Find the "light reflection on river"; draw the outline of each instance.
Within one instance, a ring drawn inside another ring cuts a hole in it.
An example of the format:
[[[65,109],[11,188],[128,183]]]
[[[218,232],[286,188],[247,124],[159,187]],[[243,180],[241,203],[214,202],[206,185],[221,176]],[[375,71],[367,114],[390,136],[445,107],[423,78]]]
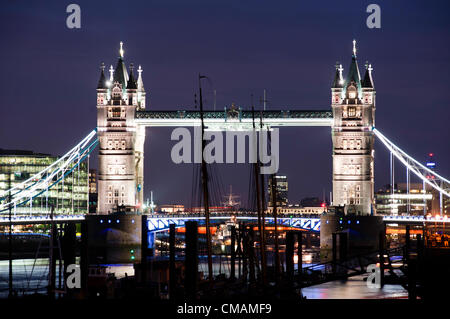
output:
[[[302,289],[302,294],[309,299],[373,299],[396,298],[407,298],[407,291],[398,285],[385,285],[382,289],[368,288],[363,278],[367,276],[362,275],[350,278],[345,281],[335,281]],[[24,259],[14,260],[13,266],[14,289],[20,297],[24,293],[46,293],[48,281],[48,259],[43,258],[41,259]],[[8,260],[0,262],[0,298],[6,298],[8,295]],[[107,272],[115,274],[116,278],[121,278],[125,276],[125,272],[129,277],[134,275],[133,264],[122,264],[120,265],[107,265]],[[230,262],[229,258],[223,257],[214,257],[213,269],[214,275],[224,274],[228,277],[230,273]],[[199,270],[205,275],[207,275],[207,266],[206,257],[201,257],[199,261]],[[236,262],[236,277],[238,274],[238,262]],[[60,275],[56,266],[56,279]],[[312,264],[303,264],[303,267],[309,266]]]

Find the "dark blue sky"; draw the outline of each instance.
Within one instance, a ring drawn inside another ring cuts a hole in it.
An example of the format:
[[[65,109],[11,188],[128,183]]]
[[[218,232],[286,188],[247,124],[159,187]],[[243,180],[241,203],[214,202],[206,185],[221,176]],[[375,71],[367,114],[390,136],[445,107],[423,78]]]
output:
[[[330,89],[336,60],[343,63],[346,75],[351,57],[352,38],[357,38],[360,69],[368,59],[374,67],[373,75],[377,92],[376,127],[418,160],[425,160],[427,152],[434,152],[440,173],[450,177],[449,120],[450,34],[449,1],[220,1],[17,1],[2,1],[0,16],[1,47],[0,56],[2,74],[1,81],[0,148],[29,149],[61,155],[96,126],[96,88],[101,61],[108,66],[117,62],[119,40],[125,42],[125,63],[142,64],[149,109],[166,110],[192,107],[198,71],[212,78],[213,85],[206,88],[206,108],[212,108],[212,89],[217,89],[217,104],[220,109],[234,103],[248,108],[251,93],[258,99],[264,88],[268,90],[269,109],[330,109]],[[329,128],[290,128],[281,131],[281,173],[288,175],[291,202],[298,202],[301,197],[328,194],[331,189],[331,137]],[[192,183],[192,166],[170,163],[170,129],[148,129],[145,160],[146,194],[152,189],[159,203],[178,202],[189,203]],[[248,186],[248,165],[221,165],[222,181],[227,190],[229,184],[246,199]],[[376,148],[376,187],[388,182],[388,154],[378,142]],[[66,6],[74,2],[81,6],[81,30],[65,28]],[[381,29],[367,29],[366,24],[366,6],[375,2],[381,6]],[[404,179],[405,171],[397,164],[398,179]],[[96,166],[96,157],[91,164]]]

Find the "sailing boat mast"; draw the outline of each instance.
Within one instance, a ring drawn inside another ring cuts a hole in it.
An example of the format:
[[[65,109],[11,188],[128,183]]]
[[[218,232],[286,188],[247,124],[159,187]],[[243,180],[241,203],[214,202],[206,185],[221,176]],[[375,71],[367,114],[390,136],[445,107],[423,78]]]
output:
[[[262,270],[263,274],[266,274],[267,270],[266,257],[266,248],[265,227],[265,211],[266,207],[265,198],[265,183],[264,174],[260,174],[261,182],[261,196],[260,194],[261,202],[261,222],[262,226],[261,231],[262,232],[260,245],[262,254],[261,256]],[[263,124],[262,119],[263,115],[261,111],[260,113],[260,133],[262,133],[263,128]],[[264,276],[264,281],[266,277]]]
[[[266,285],[267,280],[265,262],[265,251],[263,243],[264,243],[264,237],[262,221],[261,198],[259,180],[259,173],[260,169],[259,160],[257,159],[254,165],[254,175],[255,179],[256,197],[257,206],[258,222],[259,235],[260,247],[261,262],[262,266],[261,268],[262,272],[263,284]],[[252,104],[252,114],[253,128],[254,134],[256,134],[255,119],[253,102]],[[255,144],[255,149],[257,153],[257,147]]]
[[[213,279],[212,256],[211,240],[210,221],[209,202],[208,181],[208,177],[206,163],[204,158],[203,153],[205,147],[204,134],[205,127],[204,124],[203,109],[202,92],[201,83],[201,79],[206,77],[199,74],[199,90],[200,108],[201,130],[202,160],[201,165],[202,176],[203,198],[205,214],[206,231],[208,264],[209,281],[212,285]]]

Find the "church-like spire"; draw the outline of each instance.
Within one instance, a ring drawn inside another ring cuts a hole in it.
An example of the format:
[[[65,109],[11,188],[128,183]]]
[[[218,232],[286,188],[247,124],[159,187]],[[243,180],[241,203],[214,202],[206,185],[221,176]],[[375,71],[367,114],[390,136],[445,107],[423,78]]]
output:
[[[343,67],[342,69],[342,64],[339,64],[337,61],[336,64],[336,71],[334,79],[332,86],[332,88],[342,88],[344,83],[342,75]]]
[[[361,78],[357,62],[356,55],[356,40],[353,40],[353,47],[352,60],[350,65],[349,72],[346,79],[346,84],[351,83],[349,82],[354,81],[360,90],[361,86]]]
[[[109,80],[112,84],[113,79],[114,69],[112,65],[111,65],[109,69],[110,76]]]
[[[144,86],[143,83],[142,75],[143,69],[142,70],[141,65],[139,65],[138,69],[138,73],[137,88],[139,92],[145,92]]]
[[[133,71],[134,67],[133,64],[130,64],[129,70],[130,68],[130,75],[127,84],[127,89],[137,89],[137,87],[136,82],[134,78]]]
[[[104,71],[105,67],[104,63],[102,63],[100,69],[101,69],[101,73],[97,88],[98,89],[106,89],[106,81]]]
[[[119,82],[121,85],[122,83],[122,87],[124,90],[128,81],[128,75],[127,70],[123,61],[123,56],[124,52],[123,47],[123,42],[120,42],[119,57],[114,74],[113,82]]]
[[[365,65],[366,69],[363,81],[362,82],[362,87],[365,88],[374,88],[373,80],[372,77],[372,73],[371,73],[373,69],[371,65],[367,61]]]

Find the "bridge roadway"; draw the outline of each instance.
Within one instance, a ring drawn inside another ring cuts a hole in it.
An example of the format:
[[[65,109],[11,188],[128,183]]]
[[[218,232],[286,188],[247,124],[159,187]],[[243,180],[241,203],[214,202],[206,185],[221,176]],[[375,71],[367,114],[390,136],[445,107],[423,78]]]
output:
[[[183,214],[152,214],[147,216],[148,226],[148,230],[152,232],[164,231],[168,229],[170,224],[173,223],[179,227],[183,227],[186,221],[195,220],[202,224],[205,218],[204,216]],[[278,224],[281,226],[290,227],[313,231],[320,231],[320,215],[289,215],[280,214],[278,218]],[[414,216],[384,216],[384,223],[413,224],[436,223],[449,223],[450,219],[444,219],[438,216],[434,217]],[[11,224],[16,225],[41,224],[50,224],[52,220],[49,215],[31,216],[25,216],[14,216],[11,218]],[[246,215],[232,215],[220,213],[211,214],[211,222],[215,223],[230,220],[235,217],[237,221],[254,221],[258,218],[255,213],[249,213]],[[85,220],[84,215],[58,215],[54,217],[53,222],[57,223],[80,222]],[[0,216],[0,226],[7,226],[10,222],[7,216]],[[105,214],[105,221],[109,223],[114,222],[113,218],[107,218],[110,216]],[[265,217],[268,224],[273,224],[273,217]]]
[[[331,126],[333,119],[331,110],[271,110],[269,111],[255,111],[254,116],[257,124],[261,117],[265,127],[296,126]],[[150,111],[137,111],[135,115],[135,120],[136,124],[150,127],[167,126],[174,126],[178,127],[183,126],[188,127],[201,125],[200,111],[158,111],[152,110]],[[253,115],[252,111],[244,110],[235,108],[221,111],[204,111],[204,122],[207,127],[214,129],[234,129],[252,129]]]

